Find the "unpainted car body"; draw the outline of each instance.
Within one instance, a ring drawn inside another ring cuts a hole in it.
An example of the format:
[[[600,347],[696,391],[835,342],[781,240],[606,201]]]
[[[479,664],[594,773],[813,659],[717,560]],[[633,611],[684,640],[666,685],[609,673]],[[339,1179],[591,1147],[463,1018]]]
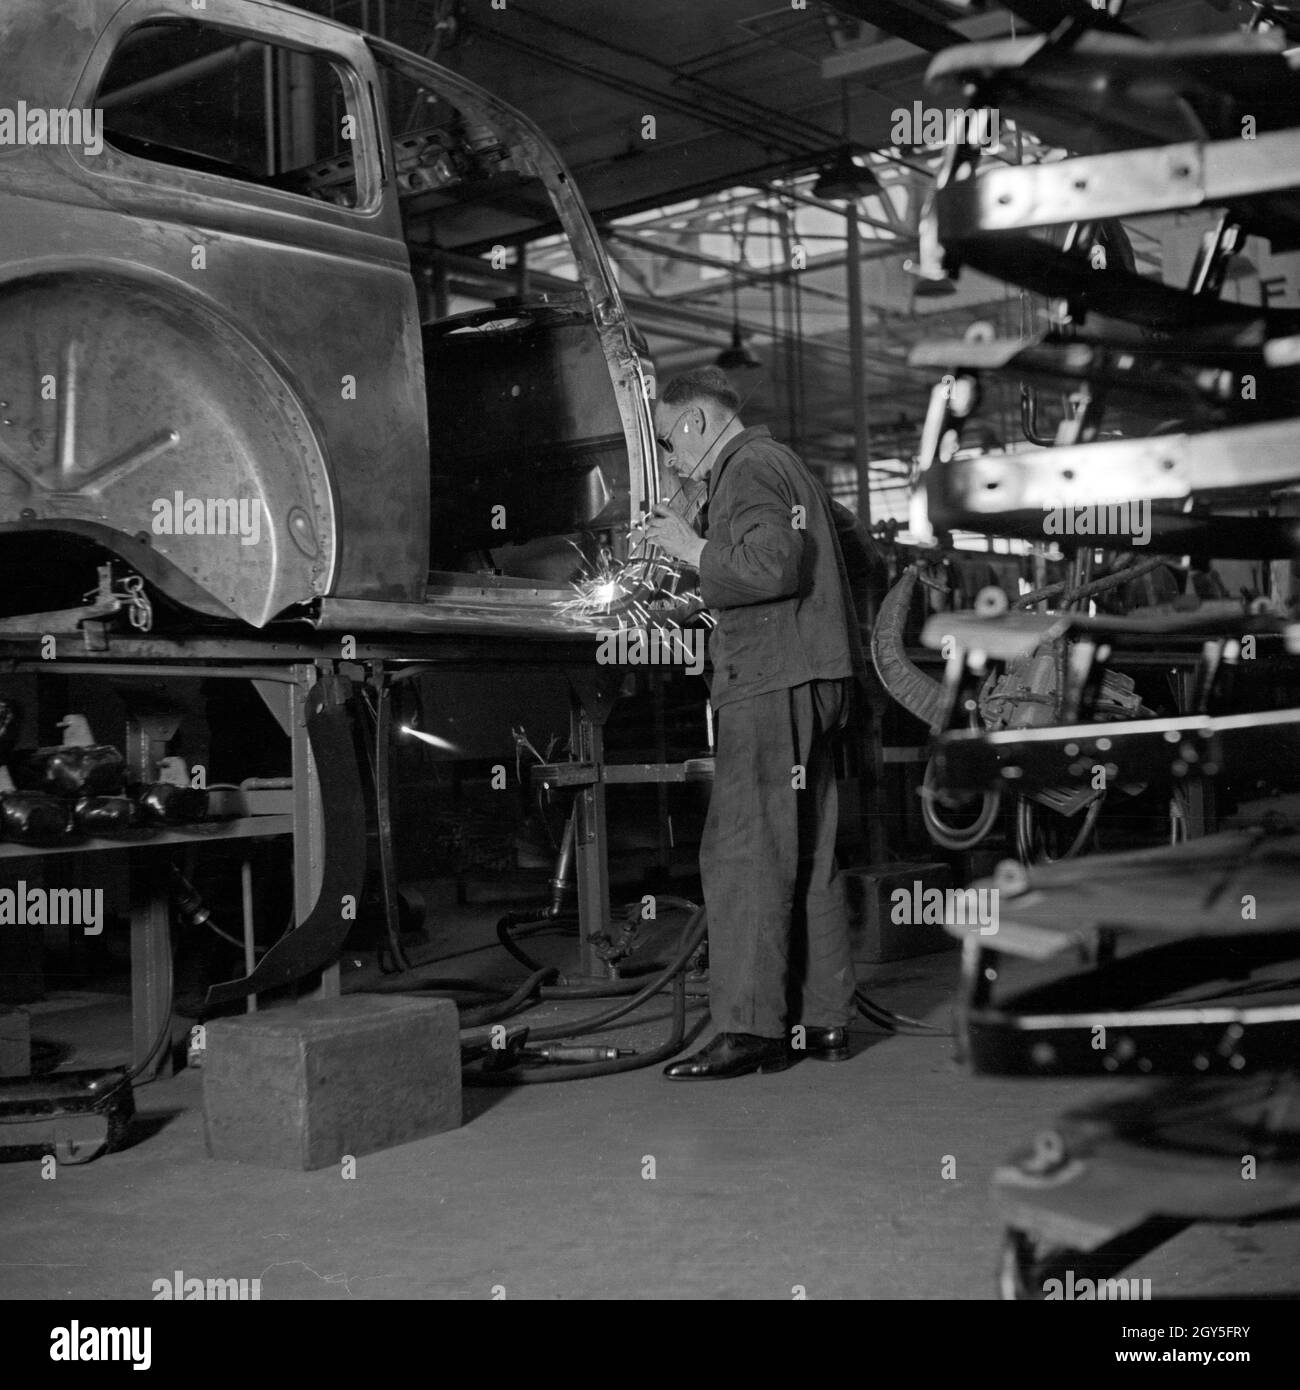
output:
[[[563,629],[554,586],[492,577],[430,577],[431,535],[438,539],[440,507],[475,460],[451,459],[429,430],[423,326],[399,200],[423,147],[390,131],[379,75],[383,64],[449,105],[499,166],[543,185],[574,253],[589,375],[593,346],[608,379],[594,461],[566,473],[574,504],[538,508],[558,530],[622,525],[657,497],[649,381],[595,228],[556,152],[533,124],[493,96],[436,64],[322,18],[264,0],[152,0],[13,0],[0,11],[0,103],[14,112],[13,132],[34,112],[91,112],[106,102],[104,140],[0,144],[0,539],[23,533],[79,535],[115,554],[185,610],[260,627],[289,614],[360,628],[403,627],[441,609],[456,622],[537,631]],[[235,58],[207,51],[193,62],[237,62],[241,43],[259,43],[324,63],[337,77],[348,120],[344,155],[289,178],[232,179],[218,160],[182,162],[128,133],[131,103],[159,96],[129,82],[103,90],[110,63],[128,75],[138,33],[170,38],[169,23],[186,42],[206,39],[194,26],[216,26]],[[520,477],[531,466],[525,440],[519,458],[470,478],[445,517],[459,528],[469,511],[503,505],[519,535],[519,509],[548,486],[548,472]],[[221,525],[223,503],[258,503],[257,540]],[[341,168],[352,190],[350,206],[327,195]],[[431,508],[431,452],[439,486]]]

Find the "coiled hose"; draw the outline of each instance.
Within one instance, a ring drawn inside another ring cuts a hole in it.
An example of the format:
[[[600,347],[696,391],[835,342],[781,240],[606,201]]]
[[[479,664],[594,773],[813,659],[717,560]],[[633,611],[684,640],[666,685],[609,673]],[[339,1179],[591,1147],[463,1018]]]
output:
[[[940,820],[934,805],[939,796],[934,789],[934,758],[927,761],[921,790],[922,814],[927,832],[934,843],[951,850],[960,851],[971,849],[989,833],[997,819],[1001,804],[1001,788],[982,793],[980,812],[974,821],[967,827],[954,827]]]
[[[673,1027],[669,1040],[651,1052],[603,1062],[547,1068],[528,1067],[489,1072],[466,1069],[463,1073],[463,1084],[474,1086],[506,1086],[576,1080],[634,1070],[668,1060],[693,1042],[709,1021],[707,1011],[687,1033],[685,1022],[686,1008],[685,970],[705,937],[708,923],[704,907],[697,907],[689,919],[679,951],[663,969],[619,1004],[598,1014],[573,1022],[529,1031],[529,1041],[557,1040],[596,1031],[632,1012],[671,982],[673,989]],[[469,1043],[464,1050],[471,1061],[486,1054],[486,1045]],[[538,991],[546,997],[557,997],[554,991]],[[585,993],[561,997],[590,997]]]
[[[511,992],[469,980],[450,978],[408,979],[372,986],[366,993],[403,994],[426,992],[496,994],[504,997],[462,1012],[461,1033],[477,1030],[517,1013],[530,1000],[543,1002],[627,995],[616,1005],[588,1018],[528,1031],[529,1041],[552,1041],[599,1030],[629,1014],[671,983],[674,991],[673,1030],[667,1042],[649,1053],[595,1063],[505,1069],[493,1072],[463,1071],[465,1085],[499,1086],[582,1079],[649,1066],[673,1056],[694,1041],[708,1021],[707,1011],[687,1034],[685,1026],[686,1002],[685,971],[708,931],[705,909],[674,898],[671,902],[692,908],[682,943],[673,959],[647,981],[617,981],[586,987],[548,986],[545,982],[556,975],[555,967],[539,968]],[[472,1063],[488,1054],[488,1044],[466,1040],[462,1045],[462,1063]],[[503,923],[519,916],[540,927],[548,909],[529,909],[526,914],[508,914]]]
[[[1084,813],[1081,827],[1068,847],[1059,855],[1053,856],[1036,846],[1038,823],[1036,804],[1027,796],[1020,797],[1016,810],[1016,832],[1017,852],[1022,864],[1047,864],[1073,858],[1080,854],[1095,829],[1106,796],[1102,793],[1092,800]]]

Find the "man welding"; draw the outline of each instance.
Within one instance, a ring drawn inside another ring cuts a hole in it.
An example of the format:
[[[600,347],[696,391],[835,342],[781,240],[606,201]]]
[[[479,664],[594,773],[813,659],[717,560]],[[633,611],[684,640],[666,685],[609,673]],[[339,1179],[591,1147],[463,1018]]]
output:
[[[710,1011],[718,1033],[701,1051],[664,1069],[670,1079],[708,1079],[784,1070],[805,1051],[832,1060],[846,1059],[855,985],[843,892],[834,861],[838,803],[831,741],[846,719],[853,677],[862,667],[861,643],[829,496],[799,458],[764,427],[746,428],[739,417],[741,401],[720,369],[706,368],[681,374],[666,386],[654,405],[656,437],[669,467],[685,481],[708,479],[703,539],[668,504],[657,504],[643,526],[649,541],[700,571],[702,599],[717,621],[710,639],[713,705],[717,722],[715,779],[699,858],[710,933]]]

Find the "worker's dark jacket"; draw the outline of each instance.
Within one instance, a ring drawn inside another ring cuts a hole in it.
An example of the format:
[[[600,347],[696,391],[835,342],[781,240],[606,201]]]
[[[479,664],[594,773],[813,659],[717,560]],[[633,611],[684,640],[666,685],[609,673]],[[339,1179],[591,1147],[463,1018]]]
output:
[[[863,663],[860,635],[828,495],[795,453],[772,438],[766,426],[747,429],[725,446],[711,472],[704,549],[700,559],[701,597],[718,622],[710,637],[709,652],[714,671],[711,694],[715,709],[735,700],[820,680],[858,675]]]

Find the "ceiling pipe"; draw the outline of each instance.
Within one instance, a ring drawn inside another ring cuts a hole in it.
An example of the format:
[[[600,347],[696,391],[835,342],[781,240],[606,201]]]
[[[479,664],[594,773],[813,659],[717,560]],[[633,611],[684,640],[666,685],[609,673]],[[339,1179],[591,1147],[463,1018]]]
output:
[[[654,104],[658,110],[673,110],[705,125],[744,138],[770,152],[774,145],[787,153],[815,159],[816,151],[808,149],[808,140],[792,139],[784,134],[782,122],[775,111],[770,113],[770,121],[759,122],[752,117],[744,119],[713,112],[666,90],[639,82],[625,74],[615,74],[507,34],[500,26],[487,26],[471,21],[466,23],[466,30],[489,42],[581,77],[593,83]]]
[[[904,0],[827,0],[830,8],[883,30],[894,36],[929,52],[936,52],[968,42],[965,35]]]
[[[245,40],[166,71],[99,95],[96,100],[98,106],[106,110],[134,101],[168,92],[187,83],[199,80],[237,64],[241,59],[262,49],[262,44]]]
[[[571,42],[586,43],[594,48],[663,73],[674,86],[685,83],[697,89],[700,96],[686,104],[702,120],[716,122],[719,118],[698,102],[705,100],[732,107],[732,111],[721,113],[724,119],[751,129],[755,122],[768,130],[779,125],[784,131],[803,127],[803,134],[815,144],[824,144],[832,135],[828,129],[796,113],[776,109],[743,94],[720,87],[674,65],[645,53],[619,45],[595,34],[544,15],[516,8],[515,13],[538,25],[564,35]],[[626,90],[625,83],[612,73],[604,80],[619,90]],[[480,33],[491,40],[498,36],[495,29],[480,28]],[[551,57],[551,50],[536,46],[536,53]]]

